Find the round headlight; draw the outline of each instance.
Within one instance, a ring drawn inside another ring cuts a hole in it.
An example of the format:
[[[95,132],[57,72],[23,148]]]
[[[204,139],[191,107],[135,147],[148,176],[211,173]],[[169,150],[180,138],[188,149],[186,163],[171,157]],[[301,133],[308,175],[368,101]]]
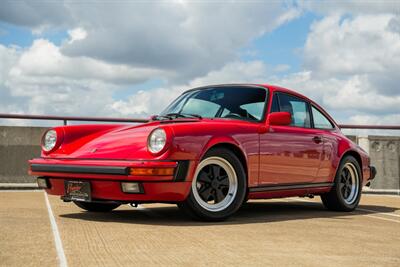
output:
[[[57,141],[57,132],[54,130],[48,130],[44,136],[43,135],[42,146],[43,150],[47,152],[52,150],[56,145]]]
[[[151,133],[148,139],[148,148],[151,153],[158,153],[161,151],[162,151],[166,144],[166,133],[164,129],[158,128]]]

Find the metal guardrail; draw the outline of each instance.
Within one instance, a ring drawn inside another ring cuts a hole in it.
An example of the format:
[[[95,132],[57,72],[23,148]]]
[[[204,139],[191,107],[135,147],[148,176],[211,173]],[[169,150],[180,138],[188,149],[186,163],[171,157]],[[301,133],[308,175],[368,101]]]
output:
[[[342,124],[338,126],[342,129],[369,129],[386,130],[400,130],[400,125],[356,125],[346,124]]]
[[[99,117],[86,117],[64,116],[56,116],[34,115],[12,114],[4,114],[0,113],[0,118],[7,119],[17,119],[40,120],[56,120],[63,121],[64,125],[67,125],[68,120],[69,121],[86,121],[109,122],[123,122],[144,123],[149,121],[148,119],[130,118],[121,118]]]
[[[66,126],[68,121],[86,121],[109,122],[122,122],[129,123],[127,122],[138,123],[144,123],[149,121],[148,119],[132,118],[121,118],[99,117],[86,117],[64,116],[56,116],[34,115],[12,114],[4,114],[0,113],[0,118],[7,119],[17,119],[40,120],[56,120],[63,121]],[[340,124],[339,127],[343,129],[366,129],[387,130],[400,130],[400,125],[358,125],[344,124]]]

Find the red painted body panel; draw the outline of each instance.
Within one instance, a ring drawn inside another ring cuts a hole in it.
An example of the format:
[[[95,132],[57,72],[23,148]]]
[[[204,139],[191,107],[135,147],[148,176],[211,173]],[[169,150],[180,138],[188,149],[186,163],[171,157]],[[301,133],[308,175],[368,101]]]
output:
[[[363,185],[370,177],[369,158],[366,153],[342,134],[336,124],[334,130],[326,130],[270,125],[267,116],[271,106],[271,96],[274,91],[286,92],[305,99],[320,109],[326,116],[330,118],[316,103],[299,94],[283,88],[267,85],[263,85],[270,91],[264,122],[252,122],[229,119],[179,119],[168,121],[155,121],[138,125],[86,125],[58,127],[55,129],[63,135],[62,144],[49,154],[42,152],[41,158],[31,160],[29,164],[74,165],[83,166],[176,167],[178,161],[190,161],[189,167],[184,182],[176,182],[172,176],[158,176],[136,177],[128,175],[117,175],[41,172],[30,172],[31,175],[50,177],[52,188],[47,190],[49,194],[64,195],[64,179],[79,179],[92,181],[93,198],[137,202],[178,202],[184,200],[190,191],[191,181],[198,163],[210,148],[217,145],[225,145],[234,146],[244,160],[249,187],[284,184],[327,183],[332,182],[341,159],[347,153],[354,153],[360,158],[363,174]],[[248,198],[269,198],[323,193],[329,191],[330,187],[313,187],[315,188],[250,193]],[[167,149],[159,155],[154,155],[147,150],[147,139],[152,130],[161,127],[166,130],[168,139]],[[142,181],[145,194],[126,194],[121,191],[120,181]],[[320,136],[323,142],[317,143],[313,142],[313,136]]]
[[[172,202],[183,201],[188,195],[190,188],[190,182],[163,182],[143,183],[145,194],[127,194],[122,192],[120,182],[116,181],[101,181],[92,179],[90,180],[92,191],[92,199],[110,200],[128,202]],[[64,179],[60,179],[50,178],[50,182],[53,188],[45,190],[48,194],[57,195],[64,195]]]
[[[312,139],[316,134],[314,129],[307,129],[285,126],[270,126],[269,132],[260,136],[260,185],[270,185],[284,183],[295,183],[293,182],[303,183],[320,182],[318,174],[323,154],[323,143],[315,144]]]

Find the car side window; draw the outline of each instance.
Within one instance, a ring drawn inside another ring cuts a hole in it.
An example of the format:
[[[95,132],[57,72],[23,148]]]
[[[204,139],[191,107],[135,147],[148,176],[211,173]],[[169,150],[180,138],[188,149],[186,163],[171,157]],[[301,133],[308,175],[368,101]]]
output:
[[[311,122],[310,118],[308,102],[300,98],[284,93],[279,93],[279,111],[284,112],[288,112],[291,114],[292,118],[291,126],[306,128],[311,128]]]
[[[324,129],[334,129],[334,127],[333,125],[328,118],[327,118],[317,109],[313,106],[312,107],[312,111],[314,126],[315,128]]]

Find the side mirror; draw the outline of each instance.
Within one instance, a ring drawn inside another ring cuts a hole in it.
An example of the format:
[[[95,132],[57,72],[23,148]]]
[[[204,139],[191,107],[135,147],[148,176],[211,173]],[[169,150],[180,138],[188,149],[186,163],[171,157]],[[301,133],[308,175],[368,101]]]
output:
[[[291,123],[291,119],[292,121],[291,114],[288,112],[273,112],[275,113],[270,113],[268,116],[268,121],[270,125],[283,125],[281,126],[290,125]]]

